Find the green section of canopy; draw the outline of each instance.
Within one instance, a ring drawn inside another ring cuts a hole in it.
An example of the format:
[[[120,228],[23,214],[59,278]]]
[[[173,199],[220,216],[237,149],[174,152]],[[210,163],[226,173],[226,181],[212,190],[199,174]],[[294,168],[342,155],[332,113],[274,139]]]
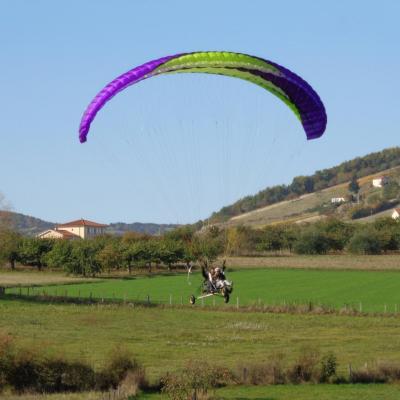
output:
[[[282,100],[295,114],[301,122],[300,112],[296,106],[289,98],[284,91],[269,81],[250,72],[244,71],[241,69],[253,70],[280,76],[281,72],[274,66],[260,59],[248,55],[225,52],[203,52],[184,55],[171,60],[165,63],[154,71],[152,75],[175,73],[203,73],[214,74],[233,77],[251,82],[269,91]]]

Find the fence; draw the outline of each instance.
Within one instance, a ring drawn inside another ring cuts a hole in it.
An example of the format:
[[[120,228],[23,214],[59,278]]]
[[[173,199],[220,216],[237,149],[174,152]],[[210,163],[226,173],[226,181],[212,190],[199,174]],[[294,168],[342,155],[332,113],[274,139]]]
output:
[[[89,303],[114,304],[123,304],[151,306],[190,306],[189,297],[181,294],[177,295],[172,293],[167,296],[155,296],[149,293],[142,295],[136,295],[109,293],[101,294],[87,291],[69,292],[68,287],[63,287],[45,288],[32,286],[30,287],[18,287],[0,288],[0,296],[7,297],[50,302]],[[212,295],[211,297],[198,299],[195,306],[211,308],[223,306],[231,310],[236,309],[270,312],[309,313],[324,314],[333,313],[357,315],[368,315],[373,314],[392,315],[400,315],[398,304],[383,304],[379,306],[370,306],[364,307],[363,302],[357,302],[337,306],[322,304],[312,301],[289,301],[284,299],[280,301],[269,302],[259,298],[256,300],[246,301],[242,303],[239,296],[232,296],[229,304],[223,304],[223,298]]]

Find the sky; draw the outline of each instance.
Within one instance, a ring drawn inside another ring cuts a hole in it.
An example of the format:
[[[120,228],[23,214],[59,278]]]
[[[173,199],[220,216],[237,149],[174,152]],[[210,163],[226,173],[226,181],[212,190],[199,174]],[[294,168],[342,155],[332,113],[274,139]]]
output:
[[[179,1],[169,0],[138,1],[64,0],[0,0],[0,190],[14,211],[55,222],[84,218],[104,223],[121,222],[189,223],[206,218],[214,211],[243,197],[275,184],[289,184],[294,176],[310,174],[352,158],[400,144],[400,50],[400,1],[291,0],[283,2],[264,0],[241,1],[227,0]],[[232,78],[194,74],[181,74],[152,78],[121,92],[98,113],[85,144],[78,142],[78,127],[83,111],[98,91],[115,77],[136,66],[165,55],[202,50],[222,50],[247,53],[271,60],[288,68],[307,80],[319,94],[327,109],[328,127],[322,139],[308,141],[297,118],[280,100],[257,86]]]

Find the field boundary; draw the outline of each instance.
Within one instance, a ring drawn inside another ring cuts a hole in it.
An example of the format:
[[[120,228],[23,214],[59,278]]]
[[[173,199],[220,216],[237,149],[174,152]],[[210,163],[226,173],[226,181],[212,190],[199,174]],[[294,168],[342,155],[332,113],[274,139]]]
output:
[[[295,302],[278,304],[267,304],[263,302],[256,302],[251,305],[240,305],[238,300],[232,304],[226,305],[221,305],[214,302],[208,304],[201,302],[195,306],[185,303],[180,295],[180,302],[174,302],[172,297],[168,300],[153,300],[149,294],[147,299],[139,300],[99,297],[90,295],[86,297],[77,297],[65,295],[50,295],[45,292],[33,294],[23,294],[21,290],[19,293],[6,293],[0,296],[0,300],[19,300],[36,303],[61,304],[92,305],[108,305],[132,307],[184,309],[191,309],[199,311],[240,312],[267,313],[278,314],[300,314],[345,316],[368,317],[387,317],[396,318],[400,317],[400,311],[396,306],[393,312],[385,304],[382,312],[366,312],[362,311],[362,304],[356,305],[347,304],[339,308],[317,303],[311,301],[300,303]]]

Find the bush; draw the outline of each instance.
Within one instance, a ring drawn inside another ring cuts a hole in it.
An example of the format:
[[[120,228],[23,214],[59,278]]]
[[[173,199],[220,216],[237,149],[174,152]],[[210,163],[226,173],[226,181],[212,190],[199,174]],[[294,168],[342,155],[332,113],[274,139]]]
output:
[[[145,377],[145,371],[141,364],[136,361],[129,352],[119,347],[116,347],[111,354],[110,358],[101,371],[96,374],[96,387],[100,390],[108,390],[111,388],[116,389],[121,382],[124,381],[130,372],[131,379],[134,374],[138,387],[142,388],[146,386],[147,384]]]
[[[321,367],[320,371],[319,382],[324,383],[331,382],[334,377],[336,377],[337,361],[337,360],[336,356],[332,353],[327,353],[321,360]]]
[[[383,240],[382,235],[375,231],[376,230],[362,230],[356,233],[350,240],[348,245],[348,249],[350,253],[357,254],[381,254],[383,247]]]
[[[288,370],[287,374],[289,382],[296,384],[313,381],[319,381],[318,373],[316,368],[320,361],[319,354],[315,351],[311,349],[304,349],[299,357],[292,367]]]
[[[284,384],[286,380],[285,374],[281,363],[281,359],[271,359],[273,360],[262,363],[252,365],[248,366],[239,366],[238,371],[237,377],[237,381],[242,384],[259,385],[267,385]]]
[[[162,392],[166,393],[172,400],[185,400],[189,398],[207,397],[210,390],[224,385],[232,381],[233,377],[231,373],[227,369],[209,365],[207,362],[189,362],[181,373],[175,374],[167,373],[161,380],[162,388]]]
[[[316,229],[311,229],[304,232],[299,238],[295,244],[294,251],[299,254],[325,254],[329,251],[330,247],[330,242],[329,238],[324,234],[326,233],[321,232]]]
[[[119,388],[127,395],[135,395],[137,390],[147,386],[144,370],[137,361],[127,355],[118,354],[110,359],[102,371],[95,373],[92,367],[81,361],[69,361],[62,358],[48,357],[42,357],[36,353],[22,349],[17,352],[10,337],[0,337],[0,391],[7,386],[20,393],[28,392],[47,393],[88,391],[95,389],[106,390]]]

